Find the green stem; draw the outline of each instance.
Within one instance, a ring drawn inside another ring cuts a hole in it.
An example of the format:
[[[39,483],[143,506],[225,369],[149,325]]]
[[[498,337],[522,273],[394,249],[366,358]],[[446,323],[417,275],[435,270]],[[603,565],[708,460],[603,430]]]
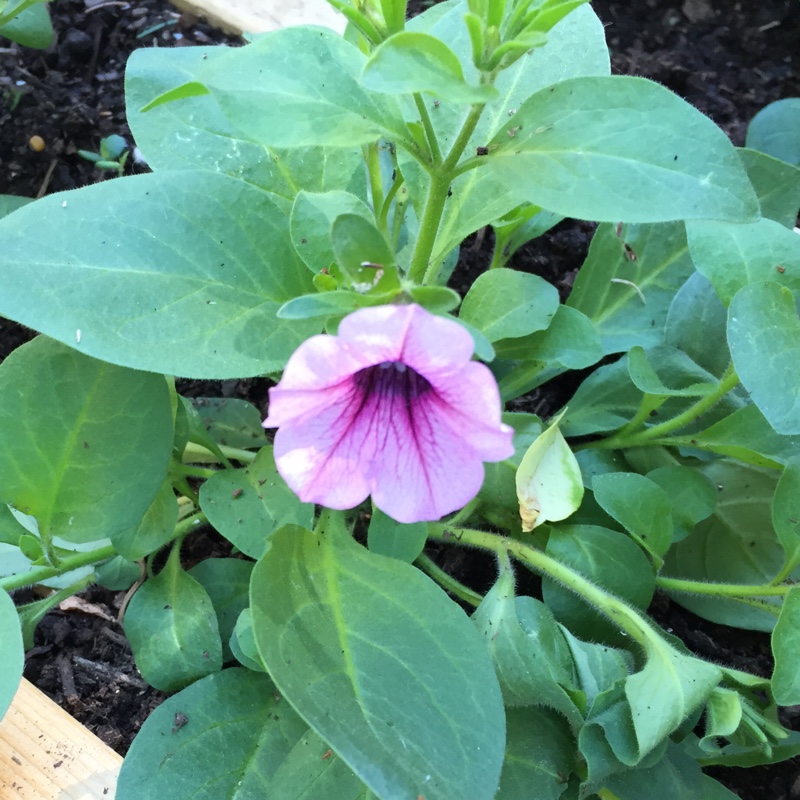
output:
[[[467,520],[477,511],[481,504],[481,501],[477,496],[470,501],[448,521],[448,525],[458,525]]]
[[[117,555],[117,551],[113,545],[108,545],[94,550],[79,553],[62,559],[58,567],[38,567],[21,574],[6,577],[0,580],[0,588],[9,592],[47,580],[86,566],[90,566],[107,560]]]
[[[379,228],[389,239],[390,235],[388,224],[388,217],[391,206],[397,193],[402,186],[404,182],[402,175],[396,174],[392,185],[384,200],[379,214],[378,221]]]
[[[195,463],[220,463],[220,459],[205,447],[189,442],[186,446],[184,451],[183,458],[184,462]],[[220,445],[219,450],[229,459],[238,461],[242,463],[252,463],[257,456],[256,452]]]
[[[434,247],[450,186],[449,176],[438,171],[430,175],[430,183],[424,209],[420,223],[420,228],[408,272],[409,279],[416,283],[424,283],[430,267],[429,262]]]
[[[416,559],[415,564],[452,595],[473,606],[477,607],[483,599],[481,595],[475,592],[451,576],[437,565],[426,554],[422,554]]]
[[[731,364],[721,379],[717,388],[710,394],[700,399],[683,412],[675,417],[636,433],[626,435],[620,432],[610,438],[588,443],[577,449],[597,448],[602,449],[624,449],[646,445],[653,445],[656,440],[662,439],[667,435],[694,422],[707,411],[717,403],[739,383],[739,379]]]
[[[737,584],[726,584],[688,580],[659,576],[656,580],[657,585],[660,589],[699,595],[708,595],[725,598],[750,597],[785,596],[791,587],[787,585],[776,586],[771,584],[759,585]]]
[[[442,156],[437,137],[429,114],[421,95],[416,92],[413,97],[425,133],[432,160],[428,168],[434,170],[438,168],[442,161]]]
[[[439,263],[430,263],[430,259],[436,240],[450,186],[454,176],[457,164],[476,127],[484,108],[483,104],[472,106],[459,133],[446,157],[439,167],[430,172],[430,184],[421,220],[418,238],[412,255],[408,276],[414,282],[427,284],[434,283],[441,267]]]
[[[182,464],[174,464],[175,469],[181,473],[181,475],[186,476],[207,479],[216,474],[219,470],[198,467]]]
[[[429,525],[429,537],[441,541],[455,541],[494,552],[499,558],[509,554],[538,573],[546,575],[582,597],[611,619],[613,623],[643,646],[649,649],[655,642],[664,644],[663,640],[647,620],[624,601],[608,593],[569,567],[544,553],[517,540],[477,530],[434,523]]]
[[[378,143],[374,143],[364,146],[363,151],[364,155],[364,159],[367,164],[373,211],[377,218],[384,204],[383,188]]]
[[[192,530],[203,524],[209,522],[206,516],[202,511],[198,511],[181,520],[176,524],[173,535],[173,539],[182,538]]]

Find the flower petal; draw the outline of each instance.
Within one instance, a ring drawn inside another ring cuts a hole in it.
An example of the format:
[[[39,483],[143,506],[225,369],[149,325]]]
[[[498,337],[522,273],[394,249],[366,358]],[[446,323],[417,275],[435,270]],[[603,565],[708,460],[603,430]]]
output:
[[[437,370],[457,368],[470,361],[474,348],[472,337],[464,328],[454,321],[434,315],[417,305],[384,306],[361,309],[349,315],[340,323],[338,336],[352,351],[356,351],[373,364],[389,361],[401,361],[426,377]]]

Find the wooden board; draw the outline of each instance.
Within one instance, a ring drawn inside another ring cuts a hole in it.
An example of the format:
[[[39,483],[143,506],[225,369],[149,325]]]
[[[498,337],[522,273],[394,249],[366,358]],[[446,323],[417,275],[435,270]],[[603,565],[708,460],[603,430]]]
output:
[[[0,800],[113,800],[122,758],[24,678],[11,706],[0,723]]]
[[[346,23],[345,17],[335,10],[324,0],[172,0],[174,5],[203,17],[218,27],[236,33],[248,32],[253,33],[260,33],[294,25],[308,24],[323,25],[343,33]]]

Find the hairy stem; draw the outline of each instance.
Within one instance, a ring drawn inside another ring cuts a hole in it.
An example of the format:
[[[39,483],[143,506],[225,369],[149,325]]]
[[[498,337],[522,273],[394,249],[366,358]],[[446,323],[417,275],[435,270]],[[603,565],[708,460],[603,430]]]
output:
[[[452,595],[473,606],[477,607],[482,600],[482,596],[463,584],[443,570],[424,553],[416,559],[415,564]]]
[[[608,593],[571,568],[544,553],[517,540],[482,531],[434,523],[429,525],[429,537],[441,541],[452,541],[492,551],[500,558],[510,555],[536,572],[551,578],[580,596],[608,617],[616,625],[644,647],[649,648],[656,641],[664,644],[663,640],[648,620],[624,601]]]
[[[711,393],[701,398],[682,413],[668,420],[640,431],[626,434],[624,428],[612,437],[580,445],[575,449],[587,449],[591,448],[606,449],[624,449],[654,444],[656,440],[660,440],[677,430],[694,422],[704,413],[715,405],[739,383],[739,379],[731,364],[721,379],[717,388]]]

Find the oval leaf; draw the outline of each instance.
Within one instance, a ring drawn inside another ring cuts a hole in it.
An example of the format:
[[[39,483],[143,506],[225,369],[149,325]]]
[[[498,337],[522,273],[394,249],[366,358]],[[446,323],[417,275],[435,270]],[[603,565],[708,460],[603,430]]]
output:
[[[310,525],[313,520],[313,504],[302,503],[286,484],[277,471],[271,446],[261,449],[253,463],[244,469],[221,470],[206,481],[200,488],[200,506],[211,523],[220,533],[245,554],[257,559],[266,551],[268,539],[278,528],[285,524]]]
[[[358,800],[364,787],[352,773],[305,724],[280,696],[267,676],[242,669],[230,669],[201,680],[167,700],[150,715],[133,743],[120,772],[116,795],[117,800],[160,800],[164,798],[195,798],[199,800],[244,800],[248,798],[279,798],[283,800],[302,800],[310,798],[335,798],[339,800]]]
[[[204,588],[181,568],[177,546],[161,572],[138,589],[127,608],[124,620],[124,629],[132,648],[138,669],[149,684],[165,692],[174,692],[209,674],[220,670],[222,662],[222,647],[216,616],[212,602]]]
[[[100,536],[120,532],[145,515],[166,477],[172,443],[172,415],[167,385],[162,375],[134,371],[98,361],[45,337],[39,337],[14,351],[0,367],[0,500],[36,518],[42,537],[57,535],[71,542],[92,542]]]
[[[287,213],[276,205],[270,195],[234,179],[204,171],[183,170],[134,176],[43,198],[0,220],[0,250],[3,254],[4,283],[0,301],[0,313],[100,359],[138,369],[196,378],[241,378],[281,369],[295,348],[318,329],[313,322],[280,322],[275,315],[283,302],[312,290],[311,275],[295,254],[289,238]],[[49,236],[40,236],[44,226]]]
[[[658,84],[640,77],[575,77],[545,88],[527,99],[491,142],[487,165],[517,197],[567,216],[607,222],[657,222],[701,218],[746,222],[759,217],[759,203],[733,146],[717,125],[679,97]]]
[[[787,435],[800,435],[800,321],[797,314],[795,297],[791,291],[774,283],[755,283],[744,287],[732,300],[728,316],[728,341],[736,372],[756,405],[777,433]]]
[[[251,589],[251,606],[257,645],[281,693],[380,798],[425,796],[426,800],[491,800],[497,788],[504,748],[504,718],[500,691],[484,642],[463,613],[433,582],[405,562],[373,555],[359,546],[343,531],[315,534],[289,525],[274,535],[271,548],[255,567]]]
[[[429,92],[449,102],[467,104],[488,102],[498,95],[497,89],[490,86],[471,86],[465,81],[461,65],[456,55],[443,41],[429,34],[410,31],[403,31],[392,36],[375,49],[364,68],[361,81],[368,90],[388,94],[410,94],[418,92]]]

